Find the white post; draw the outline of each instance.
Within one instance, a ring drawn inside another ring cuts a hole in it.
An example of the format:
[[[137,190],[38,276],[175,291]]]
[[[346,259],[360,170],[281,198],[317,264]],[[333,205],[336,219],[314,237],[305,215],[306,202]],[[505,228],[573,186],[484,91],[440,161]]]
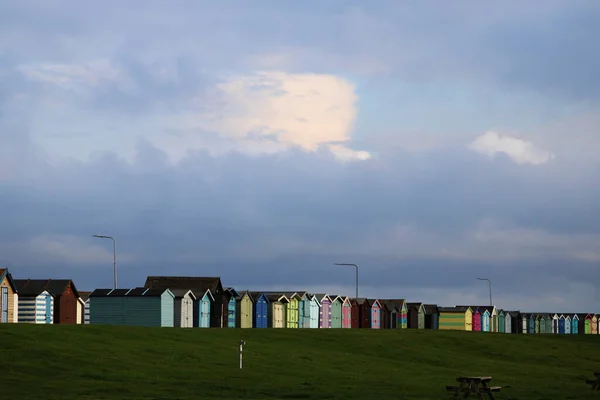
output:
[[[239,347],[239,368],[242,369],[243,367],[243,346],[246,342],[244,340],[240,340]]]

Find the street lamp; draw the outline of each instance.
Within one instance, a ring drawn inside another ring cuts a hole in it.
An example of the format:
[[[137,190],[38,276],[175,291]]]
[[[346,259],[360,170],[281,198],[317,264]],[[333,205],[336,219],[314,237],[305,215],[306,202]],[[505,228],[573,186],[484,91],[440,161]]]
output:
[[[488,281],[489,287],[489,288],[490,306],[493,307],[492,296],[492,289],[491,280],[487,278],[476,278],[477,280]]]
[[[111,239],[113,242],[113,249],[114,269],[114,289],[118,288],[117,287],[117,275],[116,254],[116,242],[114,238],[115,237],[103,235],[91,235],[94,237],[104,239]]]
[[[355,267],[356,273],[356,299],[358,299],[358,282],[359,280],[358,275],[359,277],[358,268],[359,270],[358,265],[351,263],[335,263],[335,265],[350,266],[351,266]]]

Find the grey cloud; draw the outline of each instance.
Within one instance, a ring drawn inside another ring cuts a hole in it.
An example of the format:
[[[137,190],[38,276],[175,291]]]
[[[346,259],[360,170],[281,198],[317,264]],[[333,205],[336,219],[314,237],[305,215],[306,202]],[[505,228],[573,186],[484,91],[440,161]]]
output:
[[[597,279],[591,263],[539,253],[505,261],[494,261],[493,245],[487,260],[483,257],[471,260],[467,251],[462,257],[435,255],[402,256],[403,240],[372,248],[373,241],[386,236],[390,229],[399,224],[411,224],[427,232],[435,232],[438,239],[433,246],[464,246],[459,239],[483,216],[493,216],[517,226],[542,229],[551,233],[560,231],[540,203],[559,209],[578,201],[597,202],[597,192],[583,193],[577,198],[563,193],[568,181],[544,182],[534,168],[511,168],[511,163],[489,163],[467,153],[442,158],[438,153],[428,158],[404,155],[389,158],[387,171],[370,170],[367,163],[339,165],[324,153],[310,154],[300,152],[257,158],[233,154],[218,159],[199,153],[177,166],[167,166],[162,153],[147,143],[141,143],[137,164],[131,165],[109,155],[89,163],[75,163],[54,167],[48,166],[46,172],[26,184],[0,180],[0,208],[9,211],[0,225],[0,238],[5,241],[23,241],[41,234],[66,234],[93,241],[90,235],[99,232],[119,237],[119,250],[134,257],[122,263],[122,282],[131,285],[141,284],[145,275],[152,273],[221,275],[230,284],[258,288],[270,285],[297,285],[302,288],[325,284],[337,284],[341,278],[351,285],[352,271],[341,272],[331,266],[332,262],[347,261],[363,264],[363,284],[373,287],[433,287],[461,289],[472,284],[468,281],[481,270],[506,286],[505,293],[519,293],[534,279],[554,279],[557,275],[574,282]],[[51,259],[38,259],[35,265],[21,265],[22,255],[6,250],[16,274],[63,274],[68,270],[82,287],[94,288],[100,270],[108,268],[95,262],[92,267],[72,264],[55,265]],[[570,226],[570,233],[598,232],[597,223],[581,218]],[[391,256],[389,246],[398,248],[398,257]],[[428,246],[413,242],[409,246]]]

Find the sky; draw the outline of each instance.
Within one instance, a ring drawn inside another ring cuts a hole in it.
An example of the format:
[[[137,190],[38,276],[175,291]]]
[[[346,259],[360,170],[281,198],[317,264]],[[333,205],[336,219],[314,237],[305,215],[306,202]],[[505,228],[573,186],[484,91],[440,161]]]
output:
[[[359,264],[361,297],[398,298],[441,305],[488,304],[488,284],[475,278],[490,278],[496,306],[530,312],[600,312],[600,51],[600,2],[593,0],[504,1],[493,5],[476,1],[321,1],[286,2],[269,0],[81,2],[69,0],[7,0],[0,3],[0,265],[8,268],[15,278],[69,278],[82,290],[113,287],[112,241],[91,237],[97,233],[116,237],[119,288],[141,286],[149,275],[220,276],[224,285],[241,290],[285,290],[354,295],[354,269],[333,263]]]

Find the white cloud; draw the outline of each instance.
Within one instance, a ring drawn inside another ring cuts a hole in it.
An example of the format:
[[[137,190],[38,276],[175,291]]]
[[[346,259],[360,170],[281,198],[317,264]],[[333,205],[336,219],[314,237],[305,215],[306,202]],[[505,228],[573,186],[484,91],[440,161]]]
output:
[[[555,158],[554,154],[536,147],[530,142],[514,137],[503,135],[490,131],[479,136],[472,142],[466,146],[470,149],[486,156],[493,157],[498,153],[503,153],[510,157],[516,164],[529,164],[538,165],[543,164]]]
[[[371,157],[367,152],[354,152],[341,144],[348,141],[357,113],[356,103],[357,99],[353,85],[341,78],[332,75],[316,74],[289,74],[284,72],[273,71],[257,73],[253,75],[233,77],[215,87],[216,101],[207,102],[207,97],[199,98],[196,103],[200,127],[239,141],[255,145],[262,143],[261,147],[272,149],[281,145],[285,148],[295,145],[309,151],[315,151],[321,146],[326,146],[339,158],[345,160],[356,159],[363,160]]]

